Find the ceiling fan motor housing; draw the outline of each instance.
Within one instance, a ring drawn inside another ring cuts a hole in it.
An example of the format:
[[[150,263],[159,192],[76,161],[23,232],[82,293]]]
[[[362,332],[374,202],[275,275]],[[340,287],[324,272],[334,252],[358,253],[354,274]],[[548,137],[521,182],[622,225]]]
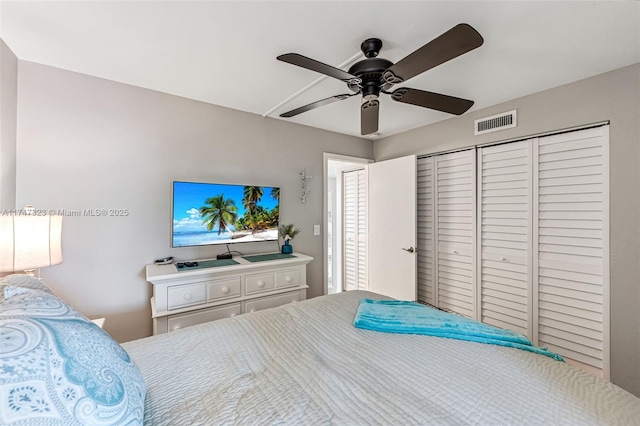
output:
[[[351,67],[348,72],[353,75],[357,76],[361,81],[360,85],[353,84],[349,84],[349,88],[355,92],[361,91],[365,100],[373,100],[378,98],[382,84],[384,83],[382,77],[383,72],[388,68],[393,65],[393,63],[383,58],[369,58],[358,62]]]

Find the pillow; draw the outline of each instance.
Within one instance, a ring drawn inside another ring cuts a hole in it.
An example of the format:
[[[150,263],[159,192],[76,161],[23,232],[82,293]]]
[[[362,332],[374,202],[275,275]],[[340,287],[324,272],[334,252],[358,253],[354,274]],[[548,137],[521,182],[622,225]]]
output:
[[[59,299],[46,291],[30,289],[6,299],[0,306],[0,424],[11,424],[16,421],[21,424],[136,425],[143,423],[145,388],[139,371],[124,349],[105,332]]]
[[[40,279],[30,275],[24,274],[13,274],[0,278],[0,301],[11,296],[6,294],[6,287],[11,286],[34,289],[53,293]]]

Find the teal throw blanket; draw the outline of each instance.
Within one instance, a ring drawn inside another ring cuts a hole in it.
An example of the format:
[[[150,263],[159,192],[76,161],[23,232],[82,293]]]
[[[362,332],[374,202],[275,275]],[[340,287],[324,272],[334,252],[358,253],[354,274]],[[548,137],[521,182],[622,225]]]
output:
[[[354,326],[363,329],[393,333],[415,334],[457,339],[516,348],[548,356],[559,361],[564,361],[561,356],[545,349],[533,346],[532,342],[522,335],[512,331],[498,328],[469,319],[458,315],[445,312],[414,302],[391,300],[383,300],[361,299],[354,322]]]

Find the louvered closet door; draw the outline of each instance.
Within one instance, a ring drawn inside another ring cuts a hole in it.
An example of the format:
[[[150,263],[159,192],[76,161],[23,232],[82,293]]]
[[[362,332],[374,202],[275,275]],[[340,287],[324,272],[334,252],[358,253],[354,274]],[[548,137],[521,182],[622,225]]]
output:
[[[418,300],[435,306],[435,284],[434,276],[435,272],[434,263],[435,256],[434,243],[434,206],[435,202],[434,197],[434,157],[417,159],[417,245],[418,249],[417,254],[417,272]]]
[[[609,373],[608,334],[608,287],[609,281],[608,260],[608,126],[539,138],[534,155],[538,163],[534,199],[537,215],[534,231],[538,253],[534,279],[538,284],[535,294],[538,343],[575,361],[607,378]]]
[[[531,307],[532,231],[532,153],[531,141],[522,141],[478,149],[479,230],[480,230],[478,255],[480,288],[480,320],[491,325],[511,330],[532,338]]]
[[[475,270],[474,266],[475,250],[475,149],[434,156],[436,184],[435,205],[436,243],[437,247],[436,276],[436,305],[441,308],[448,309],[471,318],[475,318]]]
[[[357,285],[358,289],[363,290],[368,289],[367,270],[368,270],[367,259],[367,213],[368,209],[367,200],[367,193],[368,189],[367,180],[368,175],[365,169],[358,170],[357,187],[357,256],[358,262]]]
[[[367,191],[367,175],[364,169],[343,172],[343,195],[344,217],[344,268],[343,281],[345,290],[367,289],[367,266],[366,261],[367,201],[366,197]]]

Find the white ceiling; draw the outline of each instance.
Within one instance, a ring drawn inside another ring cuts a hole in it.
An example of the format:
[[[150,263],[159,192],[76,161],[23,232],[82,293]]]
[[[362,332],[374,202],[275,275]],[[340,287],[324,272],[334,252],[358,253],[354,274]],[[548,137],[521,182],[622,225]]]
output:
[[[360,42],[369,37],[382,38],[384,45],[379,56],[396,62],[458,23],[469,23],[484,37],[484,46],[402,83],[406,86],[475,100],[473,110],[640,62],[640,1],[490,1],[387,1],[315,2],[311,1],[255,2],[223,1],[117,1],[34,2],[26,1],[0,1],[0,36],[21,60],[31,61],[270,117],[329,96],[348,92],[343,82],[328,78],[281,106],[276,107],[322,75],[275,60],[281,53],[296,52],[336,67],[359,53]],[[359,97],[354,97],[286,120],[360,137]],[[380,138],[449,118],[448,114],[399,103],[382,94],[380,110]]]

